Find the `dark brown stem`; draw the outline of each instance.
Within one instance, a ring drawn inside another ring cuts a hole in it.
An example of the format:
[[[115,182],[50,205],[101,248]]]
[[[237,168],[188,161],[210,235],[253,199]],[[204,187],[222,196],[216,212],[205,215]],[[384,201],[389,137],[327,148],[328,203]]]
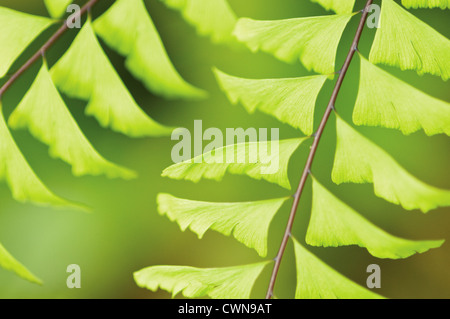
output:
[[[266,299],[271,299],[273,296],[274,287],[285,250],[290,237],[302,193],[307,180],[310,174],[312,165],[316,154],[319,143],[329,118],[335,107],[335,103],[339,94],[343,81],[356,51],[367,19],[369,6],[372,4],[373,0],[368,0],[364,10],[356,33],[350,50],[341,70],[327,108],[314,138],[306,165],[297,190],[294,196],[294,200],[287,225],[278,253],[275,259],[275,263],[272,274],[268,290],[266,295]]]
[[[19,68],[0,89],[0,98],[24,72],[30,68],[35,62],[39,60],[54,43],[69,29],[68,24],[71,23],[82,16],[92,8],[99,0],[90,0],[83,6],[79,12],[70,19],[65,20],[64,24],[60,27],[44,45],[27,61]]]

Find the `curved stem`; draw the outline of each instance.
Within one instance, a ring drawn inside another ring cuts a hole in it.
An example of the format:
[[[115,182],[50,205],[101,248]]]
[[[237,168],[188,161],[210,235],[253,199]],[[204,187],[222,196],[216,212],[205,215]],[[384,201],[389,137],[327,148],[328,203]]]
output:
[[[81,10],[70,19],[65,20],[64,24],[60,27],[44,45],[28,60],[19,68],[0,89],[0,98],[24,72],[30,68],[35,62],[39,60],[54,43],[69,29],[68,24],[74,21],[82,16],[92,8],[99,0],[89,0],[81,9]]]
[[[363,13],[357,30],[351,47],[343,66],[340,72],[327,108],[317,131],[314,136],[314,140],[297,190],[294,196],[294,200],[287,225],[278,253],[275,259],[275,263],[270,281],[268,290],[266,295],[266,299],[272,299],[274,288],[281,263],[286,247],[290,237],[302,193],[307,180],[310,174],[312,165],[318,148],[319,143],[327,123],[331,114],[335,108],[335,103],[339,94],[344,79],[358,46],[368,15],[368,10],[373,1],[374,0],[368,0],[362,12]]]

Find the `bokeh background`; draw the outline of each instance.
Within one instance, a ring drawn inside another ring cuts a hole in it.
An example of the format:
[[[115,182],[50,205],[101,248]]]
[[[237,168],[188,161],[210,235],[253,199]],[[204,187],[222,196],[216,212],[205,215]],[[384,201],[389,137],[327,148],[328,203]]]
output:
[[[198,184],[170,180],[160,177],[161,171],[171,163],[170,151],[175,142],[169,138],[149,139],[131,139],[101,128],[93,118],[84,116],[85,102],[65,98],[67,104],[83,130],[95,147],[107,158],[136,170],[140,176],[134,181],[109,180],[102,177],[73,178],[69,166],[48,156],[47,147],[34,139],[25,131],[12,132],[18,145],[38,175],[58,195],[91,205],[95,212],[91,214],[37,207],[14,202],[5,183],[0,183],[0,242],[44,282],[43,286],[33,285],[0,268],[0,298],[169,298],[169,294],[163,292],[153,293],[137,287],[133,280],[133,272],[151,265],[187,265],[199,267],[222,267],[257,262],[261,260],[256,253],[230,238],[209,231],[201,241],[191,231],[181,232],[177,225],[157,214],[155,199],[158,192],[167,192],[183,198],[216,201],[240,201],[266,199],[288,195],[286,191],[274,185],[238,176],[226,176],[223,182],[203,181]],[[264,53],[253,54],[244,49],[212,44],[207,38],[198,37],[193,27],[185,23],[178,12],[172,11],[157,0],[147,0],[146,4],[175,66],[186,80],[210,92],[209,99],[199,102],[167,101],[150,93],[125,70],[123,58],[104,46],[106,52],[140,106],[155,119],[164,124],[192,129],[194,120],[202,118],[204,128],[251,127],[279,127],[282,138],[297,137],[301,133],[261,113],[249,116],[241,106],[232,106],[220,91],[211,71],[213,65],[233,75],[258,78],[300,76],[311,74],[299,63],[291,65],[285,64]],[[441,248],[403,260],[381,260],[371,257],[365,250],[356,247],[334,248],[310,248],[314,253],[343,274],[363,285],[368,275],[365,270],[370,263],[380,264],[382,271],[382,288],[376,292],[390,298],[450,298],[450,242]],[[335,125],[332,118],[327,128],[313,167],[316,177],[343,200],[376,224],[396,235],[412,239],[450,239],[450,209],[443,208],[424,214],[417,211],[409,212],[374,196],[372,185],[333,185],[330,176],[335,147]],[[421,132],[406,137],[394,130],[361,127],[357,129],[383,147],[414,175],[432,185],[450,189],[450,139],[444,136],[427,137]],[[260,19],[277,19],[330,14],[318,5],[305,0],[228,0],[238,16]],[[413,71],[402,72],[394,68],[385,68],[397,76],[436,97],[450,102],[449,85],[433,75],[419,76]],[[357,91],[359,66],[356,58],[349,71],[336,106],[342,116],[350,122]],[[289,243],[275,290],[277,298],[293,298],[295,289],[295,270],[293,247]],[[5,117],[9,115],[28,89],[39,68],[38,62],[3,97]],[[416,15],[446,36],[450,37],[449,10],[411,10]],[[309,181],[302,199],[293,234],[303,243],[310,214],[311,182]],[[278,214],[271,227],[269,245],[269,257],[275,256],[289,213],[289,202]],[[0,0],[0,5],[39,15],[48,15],[41,0]],[[297,186],[310,144],[305,143],[291,160],[289,171],[293,187]],[[72,29],[46,54],[50,67],[69,46],[77,32]],[[337,65],[341,65],[347,53],[359,19],[358,14],[346,28],[337,58]],[[79,264],[82,271],[82,288],[70,290],[66,286],[68,264]],[[53,27],[36,40],[10,70],[15,70],[55,31]],[[318,98],[316,117],[317,124],[328,101],[334,83],[330,80]],[[264,298],[271,268],[267,267],[254,289],[253,297]],[[375,30],[365,29],[359,50],[367,57]],[[93,17],[99,16],[112,2],[103,0],[92,10]],[[357,8],[362,8],[365,1],[357,0]]]

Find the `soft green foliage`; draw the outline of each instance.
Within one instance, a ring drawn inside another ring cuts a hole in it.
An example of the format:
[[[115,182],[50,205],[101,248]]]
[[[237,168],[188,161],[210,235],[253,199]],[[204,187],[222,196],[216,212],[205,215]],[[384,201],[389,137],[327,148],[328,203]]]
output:
[[[243,18],[239,19],[234,32],[239,41],[243,42],[254,52],[261,50],[269,53],[284,62],[292,63],[300,59],[306,68],[322,74],[329,74],[335,72],[335,62],[337,49],[343,32],[353,14],[343,14],[341,15],[335,15],[268,21],[260,21],[247,18]]]
[[[127,179],[135,177],[135,173],[115,165],[104,159],[93,147],[82,132],[62,99],[52,81],[45,61],[38,75],[31,87],[22,100],[9,119],[9,124],[13,129],[28,128],[33,135],[42,142],[50,146],[50,153],[53,157],[61,159],[72,165],[74,175],[79,176],[88,174],[93,175],[97,175],[104,174],[110,178],[121,177]]]
[[[311,0],[311,1],[319,4],[325,8],[327,10],[332,10],[338,14],[352,13],[355,2],[355,0]]]
[[[0,59],[0,78],[4,77],[14,62],[32,41],[40,34],[51,25],[54,21],[50,19],[15,11],[4,7],[0,7]]]
[[[204,269],[182,266],[154,266],[139,271],[134,274],[135,281],[140,287],[155,291],[159,288],[171,292],[174,298],[180,291],[183,296],[190,298],[209,296],[214,299],[249,299],[253,285],[268,262],[262,262],[255,264],[223,268],[214,268]]]
[[[296,78],[274,79],[248,79],[231,76],[222,72],[219,70],[215,70],[216,76],[221,87],[233,104],[237,104],[240,100],[249,113],[253,113],[257,109],[267,114],[274,116],[279,120],[301,130],[308,136],[313,133],[314,117],[314,113],[317,97],[327,79],[327,75],[320,75]]]
[[[414,16],[392,0],[383,0],[380,21],[380,25],[375,37],[370,54],[369,60],[373,63],[381,63],[399,67],[403,70],[415,70],[420,74],[428,73],[439,76],[446,80],[450,77],[450,61],[449,57],[450,47],[450,40]]]
[[[450,0],[402,0],[402,3],[405,7],[417,9],[418,8],[432,8],[439,7],[442,9],[450,8]]]
[[[0,113],[0,180],[6,181],[12,192],[13,197],[18,201],[25,202],[30,201],[36,204],[43,205],[52,205],[57,207],[66,206],[73,206],[66,201],[58,197],[48,190],[44,184],[39,179],[33,171],[23,156],[12,137],[10,132],[6,125],[3,115]],[[3,110],[0,103],[0,111]]]
[[[295,78],[267,79],[250,79],[232,76],[214,68],[218,83],[233,104],[241,103],[250,114],[259,110],[310,135],[314,132],[314,115],[316,100],[327,78],[334,75],[336,53],[342,34],[353,14],[354,0],[310,0],[321,5],[326,9],[335,11],[337,15],[269,21],[260,21],[247,18],[239,19],[233,32],[237,39],[249,47],[253,52],[262,51],[273,55],[281,61],[292,63],[300,59],[307,69],[324,75]],[[419,209],[424,212],[443,206],[450,206],[450,191],[436,188],[419,181],[399,165],[389,154],[360,134],[337,115],[337,147],[332,176],[334,183],[374,183],[374,194],[408,210]],[[361,56],[361,81],[353,117],[357,125],[381,126],[398,129],[407,135],[422,129],[427,135],[450,134],[450,108],[448,103],[431,97],[379,68]],[[402,259],[442,246],[444,240],[409,240],[391,235],[372,223],[336,197],[313,178],[313,194],[311,218],[306,237],[307,244],[320,247],[357,246],[365,248],[376,258]],[[210,229],[234,238],[266,257],[268,232],[272,219],[288,198],[252,202],[226,203],[203,202],[183,199],[167,194],[158,194],[158,212],[178,224],[183,231],[189,228],[201,238]],[[449,40],[404,10],[392,0],[383,0],[381,22],[370,56],[372,62],[398,66],[402,69],[415,69],[419,74],[431,73],[447,79],[450,73]],[[261,154],[259,148],[271,149],[270,142],[241,143],[211,150],[210,143],[203,154],[165,169],[162,175],[175,179],[197,182],[203,178],[220,181],[226,172],[247,175],[258,180],[263,179],[290,189],[287,171],[289,160],[293,153],[306,138],[279,141],[279,170],[269,173],[261,171],[275,157]],[[160,287],[176,295],[181,291],[185,297],[195,298],[208,295],[214,298],[247,298],[255,281],[265,264],[243,266],[252,268],[250,275],[243,275],[243,267],[216,269],[203,269],[173,266],[154,266],[136,273],[135,279],[140,286],[155,291]],[[355,299],[379,299],[383,297],[353,282],[327,265],[307,250],[293,236],[297,273],[296,298]],[[187,20],[198,28],[200,33],[214,37],[222,22],[215,14],[215,9],[206,14],[206,2],[213,7],[217,5],[216,1],[200,0],[161,0],[171,7],[180,10]],[[245,277],[249,276],[245,293],[236,294],[234,289]],[[224,269],[232,269],[234,273],[224,276]],[[233,161],[228,161],[227,152],[233,153]],[[423,6],[420,0],[415,0],[412,5]],[[436,6],[436,1],[429,1],[428,6]],[[316,155],[313,148],[310,156]],[[253,155],[253,161],[246,161]]]
[[[169,7],[180,11],[186,21],[195,26],[199,34],[203,36],[209,36],[214,43],[230,43],[236,41],[232,35],[232,34],[237,18],[235,14],[230,7],[227,0],[160,0]]]
[[[416,253],[422,253],[427,251],[432,248],[440,247],[444,242],[443,240],[435,241],[412,241],[392,236],[370,222],[337,198],[321,185],[315,178],[313,181],[313,197],[311,218],[306,237],[306,242],[311,245],[315,246],[332,247],[355,245],[367,248],[370,254],[378,258],[389,258],[393,259],[406,258]]]
[[[422,92],[391,75],[385,71],[372,64],[360,55],[361,65],[361,74],[358,97],[355,106],[353,117],[354,123],[358,125],[381,126],[389,128],[393,128],[401,130],[405,134],[410,134],[422,128],[428,136],[443,133],[450,135],[450,104],[441,100],[437,99]]]
[[[94,22],[94,26],[95,30],[107,45],[126,57],[126,66],[134,76],[143,82],[147,88],[151,91],[169,98],[201,98],[205,96],[205,92],[196,88],[184,81],[175,69],[168,57],[159,35],[147,11],[143,0],[117,0],[103,15]]]
[[[288,198],[283,198],[252,202],[224,203],[216,203],[195,201],[177,198],[168,194],[159,194],[157,199],[158,205],[158,210],[161,215],[167,215],[171,221],[176,221],[183,232],[188,228],[197,234],[200,240],[209,228],[227,236],[233,235],[237,240],[247,246],[256,250],[260,256],[265,257],[267,254],[267,243],[270,224],[275,215]]]
[[[291,139],[278,141],[254,142],[240,143],[223,147],[200,155],[190,160],[175,164],[167,168],[163,171],[162,176],[178,180],[189,180],[194,182],[198,182],[203,178],[221,181],[227,171],[232,174],[242,175],[246,175],[257,180],[265,180],[269,182],[277,184],[287,189],[291,189],[287,171],[289,160],[293,153],[306,138]],[[273,143],[279,143],[279,148],[274,152],[270,152]],[[232,163],[226,160],[227,154],[234,154],[234,159]],[[250,161],[250,156],[255,156],[254,160]]]
[[[427,212],[440,206],[450,206],[450,191],[446,190],[442,190],[428,185],[420,181],[411,175],[403,168],[386,152],[369,140],[360,134],[337,115],[337,147],[332,176],[333,181],[338,184],[347,182],[360,183],[373,183],[375,194],[380,197],[394,204],[399,204],[408,210],[418,209]]]
[[[295,295],[295,299],[380,299],[382,297],[360,286],[342,275],[323,262],[307,250],[293,238],[297,270],[297,287]]]
[[[51,16],[55,18],[59,18],[64,15],[68,6],[69,5],[74,1],[72,0],[44,0],[44,2],[50,15]]]
[[[25,267],[12,256],[4,247],[0,242],[0,267],[13,272],[24,279],[29,281],[33,283],[42,284],[41,280],[35,276]]]
[[[103,127],[109,127],[113,130],[132,137],[155,136],[171,135],[172,129],[162,126],[151,119],[146,114],[136,103],[103,51],[95,35],[90,21],[88,19],[69,49],[50,71],[54,82],[58,88],[70,97],[89,100],[86,113],[95,117]]]

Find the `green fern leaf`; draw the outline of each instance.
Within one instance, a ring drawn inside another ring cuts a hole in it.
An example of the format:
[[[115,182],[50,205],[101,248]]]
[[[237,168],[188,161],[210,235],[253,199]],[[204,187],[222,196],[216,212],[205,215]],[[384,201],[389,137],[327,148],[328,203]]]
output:
[[[231,43],[235,41],[232,32],[237,21],[237,17],[230,7],[226,0],[160,0],[169,7],[180,11],[186,21],[195,26],[198,32],[202,36],[208,36],[216,43]]]
[[[42,281],[34,275],[24,266],[13,257],[4,247],[0,242],[0,267],[13,272],[22,278],[29,281],[33,283],[42,284]]]
[[[4,7],[0,7],[0,25],[1,29],[0,36],[0,78],[4,77],[14,62],[32,41],[38,36],[54,22],[53,20],[24,13],[15,11]]]
[[[171,292],[173,297],[180,293],[187,298],[192,298],[208,296],[214,299],[246,299],[250,298],[251,291],[256,280],[268,262],[263,262],[255,264],[224,268],[212,268],[204,269],[182,266],[154,266],[139,271],[134,274],[134,278],[139,287],[150,289],[152,291],[157,291],[159,287],[164,290]]]
[[[289,160],[293,153],[306,138],[293,139],[277,141],[280,150],[269,152],[266,150],[273,150],[273,142],[260,142],[240,143],[223,147],[196,157],[190,160],[175,164],[167,168],[163,171],[162,176],[178,180],[189,180],[194,182],[198,182],[203,178],[221,181],[227,171],[232,174],[245,175],[258,180],[264,179],[269,182],[277,184],[287,189],[291,189],[287,171]],[[226,157],[230,154],[234,154],[234,159],[232,163],[227,162]],[[256,157],[249,161],[252,156]]]
[[[364,288],[345,277],[327,265],[307,250],[297,241],[293,239],[295,251],[297,271],[297,287],[295,295],[295,299],[381,299],[382,297]]]
[[[253,52],[260,50],[271,54],[280,60],[289,63],[293,63],[299,59],[308,70],[313,70],[318,73],[325,74],[329,74],[335,72],[335,62],[338,45],[343,32],[346,26],[353,14],[345,14],[341,15],[334,15],[314,17],[289,19],[272,21],[261,21],[244,18],[239,19],[235,29],[234,33],[238,40],[245,43]]]
[[[74,1],[72,0],[44,0],[44,2],[51,17],[55,18],[59,18],[64,15],[66,11],[68,6]]]
[[[450,76],[450,60],[448,57],[450,50],[450,40],[442,35],[425,23],[408,12],[392,0],[383,0],[380,21],[380,26],[377,31],[370,54],[369,59],[372,63],[381,63],[399,67],[403,70],[415,70],[420,74],[428,73],[439,76],[446,81]]]
[[[247,79],[231,76],[216,69],[215,73],[222,90],[225,92],[232,103],[237,104],[240,100],[248,112],[251,113],[258,109],[265,113],[273,116],[279,120],[301,130],[308,136],[313,133],[314,117],[314,111],[317,97],[324,84],[327,79],[326,75],[311,76],[298,78],[276,79]]]
[[[126,66],[134,76],[143,82],[150,91],[160,94],[168,98],[201,98],[205,97],[205,92],[196,88],[184,81],[175,69],[168,57],[162,42],[156,29],[147,11],[143,0],[118,0],[112,5],[110,9],[94,22],[94,28],[97,33],[105,42],[109,46],[121,54],[127,57]]]
[[[332,10],[338,14],[343,14],[350,13],[354,10],[353,9],[355,2],[355,0],[311,0],[311,1],[319,4],[327,10]]]
[[[6,125],[3,115],[0,115],[0,180],[5,180],[11,189],[13,197],[18,201],[23,202],[31,201],[36,204],[43,205],[52,205],[56,207],[61,207],[63,206],[76,208],[85,210],[85,208],[70,203],[58,197],[48,190],[35,174],[23,156],[13,139]],[[0,112],[2,109],[0,102]]]
[[[73,174],[77,176],[86,175],[97,175],[104,174],[111,178],[121,177],[127,179],[133,178],[137,175],[131,171],[113,164],[103,158],[92,146],[82,132],[59,94],[51,79],[45,61],[37,77],[29,90],[9,119],[9,124],[12,128],[17,129],[28,128],[33,135],[42,142],[50,146],[50,153],[53,157],[60,158],[73,166]]]
[[[314,246],[333,247],[355,245],[367,248],[368,252],[372,255],[379,258],[389,258],[393,259],[406,258],[416,253],[424,253],[430,249],[440,247],[444,242],[444,240],[432,241],[415,241],[399,238],[391,235],[374,225],[351,208],[338,199],[320,184],[317,180],[313,179],[313,200],[311,218],[306,237],[306,242],[310,245]]]
[[[361,76],[358,96],[353,115],[353,122],[358,125],[380,126],[398,129],[407,135],[417,131],[422,128],[427,135],[431,135],[443,133],[450,135],[450,104],[430,96],[420,91],[386,72],[367,61],[364,57],[361,56]]]
[[[392,157],[379,147],[360,134],[337,115],[337,147],[332,176],[333,181],[338,184],[349,182],[358,183],[373,183],[375,194],[379,197],[383,198],[392,203],[402,205],[406,210],[420,209],[425,213],[440,206],[450,206],[450,191],[446,190],[442,190],[428,185],[418,180],[410,174],[395,161]]]
[[[95,117],[103,127],[109,127],[113,130],[132,137],[155,136],[161,136],[170,135],[173,129],[160,125],[147,116],[143,110],[138,106],[103,51],[93,31],[90,21],[88,19],[69,49],[50,71],[54,82],[59,89],[70,97],[90,100],[85,112]]]
[[[167,215],[171,221],[176,221],[183,232],[188,228],[198,235],[200,240],[209,228],[227,236],[233,235],[238,241],[251,248],[254,248],[260,256],[266,257],[267,253],[267,243],[270,224],[275,215],[288,198],[275,199],[253,202],[227,203],[218,203],[204,202],[181,199],[168,194],[159,194],[157,199],[158,205],[158,210],[161,215]]]
[[[402,0],[402,4],[407,8],[415,8],[413,9],[422,8],[434,8],[439,7],[442,9],[450,8],[450,0]]]

